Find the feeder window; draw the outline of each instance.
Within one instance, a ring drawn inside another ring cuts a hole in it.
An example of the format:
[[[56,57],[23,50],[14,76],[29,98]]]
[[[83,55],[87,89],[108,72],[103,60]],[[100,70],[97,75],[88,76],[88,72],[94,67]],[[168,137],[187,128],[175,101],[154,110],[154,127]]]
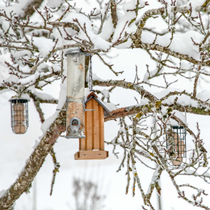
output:
[[[30,100],[24,99],[19,99],[13,98],[15,99],[10,99],[11,109],[11,126],[14,133],[19,134],[23,134],[27,131],[28,125],[28,101]]]
[[[72,125],[78,125],[78,123],[79,125],[78,120],[74,119],[72,122]]]
[[[166,136],[167,141],[166,142],[166,146],[169,152],[169,154],[173,159],[172,161],[173,165],[178,166],[182,163],[184,157],[185,159],[186,155],[186,131],[184,127],[182,126],[172,126],[170,130],[168,132]]]

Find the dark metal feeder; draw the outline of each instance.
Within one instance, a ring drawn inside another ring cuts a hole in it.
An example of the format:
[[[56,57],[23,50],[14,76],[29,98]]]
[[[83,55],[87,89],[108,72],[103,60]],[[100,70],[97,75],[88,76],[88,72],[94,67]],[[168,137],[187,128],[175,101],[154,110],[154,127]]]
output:
[[[13,98],[9,100],[11,105],[11,123],[12,131],[16,134],[24,134],[27,130],[29,124],[28,121],[28,101],[30,100],[26,99],[17,98]]]
[[[182,126],[171,126],[171,129],[167,132],[166,137],[166,147],[169,152],[169,154],[172,159],[172,164],[176,166],[180,166],[183,161],[183,157],[184,159],[186,156],[186,129]]]

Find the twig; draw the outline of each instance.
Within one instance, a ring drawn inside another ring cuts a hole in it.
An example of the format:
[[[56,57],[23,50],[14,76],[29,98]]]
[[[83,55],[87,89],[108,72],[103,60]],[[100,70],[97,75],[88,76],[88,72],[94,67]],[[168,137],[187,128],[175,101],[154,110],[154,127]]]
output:
[[[57,172],[59,172],[60,165],[58,161],[57,163],[57,161],[54,150],[53,151],[53,146],[50,151],[50,154],[52,158],[54,165],[53,176],[51,184],[50,196],[51,196],[53,192],[54,182],[55,184],[55,179]]]

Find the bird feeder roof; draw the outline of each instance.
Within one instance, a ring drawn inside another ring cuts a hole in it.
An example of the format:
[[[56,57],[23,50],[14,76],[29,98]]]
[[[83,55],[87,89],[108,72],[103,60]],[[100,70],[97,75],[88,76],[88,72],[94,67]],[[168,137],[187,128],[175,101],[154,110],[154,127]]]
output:
[[[16,96],[12,97],[10,100],[9,98],[9,102],[16,103],[17,102],[21,102],[25,103],[30,101],[30,99],[26,98],[20,98]]]
[[[72,54],[84,53],[86,57],[87,56],[90,56],[92,54],[90,53],[82,51],[80,48],[70,48],[70,49],[66,51],[65,56]]]
[[[103,102],[99,99],[98,100],[98,96],[93,92],[91,92],[87,97],[87,101],[86,99],[85,104],[88,104],[86,103],[92,99],[94,99],[96,101],[103,107],[105,116],[109,115],[110,111]]]

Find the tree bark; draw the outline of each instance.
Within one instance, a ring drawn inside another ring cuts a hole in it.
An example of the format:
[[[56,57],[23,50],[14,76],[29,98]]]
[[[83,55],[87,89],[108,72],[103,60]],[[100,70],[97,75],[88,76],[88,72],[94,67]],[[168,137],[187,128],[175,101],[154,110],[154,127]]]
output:
[[[23,9],[24,12],[21,16],[22,19],[26,19],[27,16],[29,16],[29,17],[33,15],[35,11],[34,8],[34,7],[38,9],[41,5],[43,1],[44,0],[33,0],[31,1],[30,1],[28,5]]]
[[[42,166],[45,159],[51,149],[58,138],[62,132],[64,132],[66,128],[65,121],[65,112],[61,111],[56,119],[49,129],[45,134],[27,161],[26,165],[17,179],[14,184],[12,184],[8,190],[6,192],[3,197],[0,198],[0,210],[5,210],[10,209],[10,208],[21,195],[25,192],[27,192],[31,185],[35,177]]]

